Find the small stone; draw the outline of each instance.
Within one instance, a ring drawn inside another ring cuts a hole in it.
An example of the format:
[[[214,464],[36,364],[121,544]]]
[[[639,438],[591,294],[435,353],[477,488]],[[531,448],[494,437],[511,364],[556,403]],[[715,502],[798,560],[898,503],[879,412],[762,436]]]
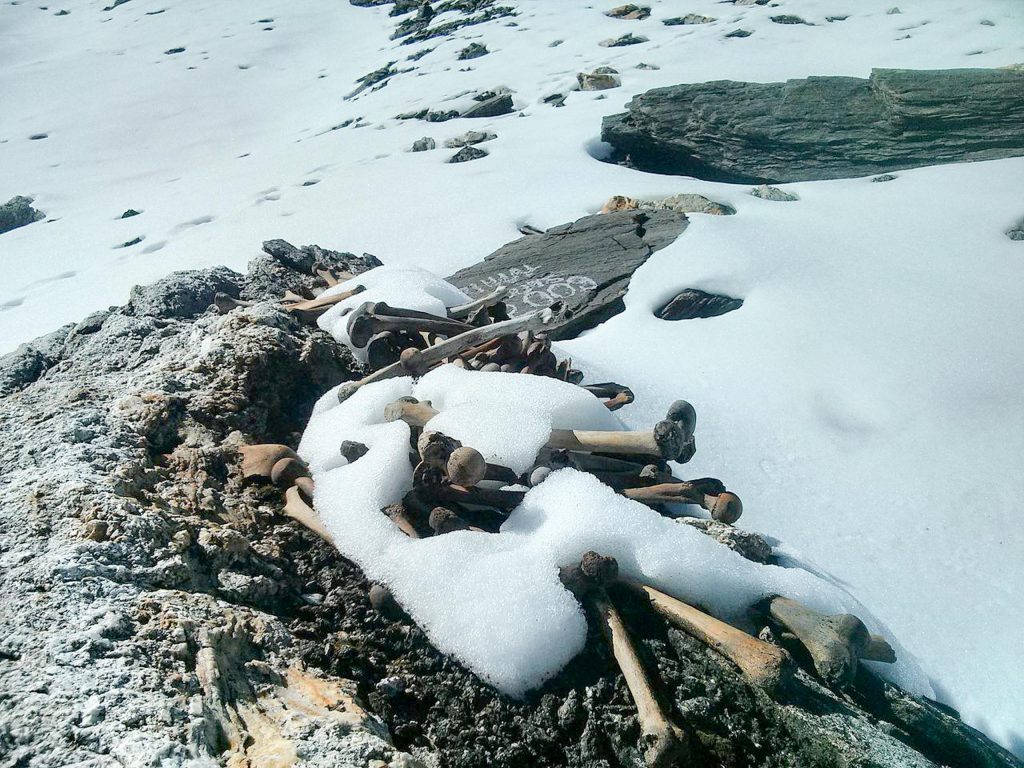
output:
[[[1018,241],[1024,241],[1024,217],[1022,217],[1014,226],[1007,230],[1006,234],[1011,240]]]
[[[473,131],[471,130],[460,136],[449,139],[444,142],[444,147],[449,148],[460,148],[477,144],[497,138],[495,133],[487,131]]]
[[[412,146],[411,151],[414,152],[420,152],[432,150],[436,148],[436,142],[432,137],[426,136],[415,141]]]
[[[640,62],[634,67],[639,70],[660,70],[660,67],[657,65]]]
[[[796,15],[787,14],[783,14],[770,17],[772,22],[787,25],[796,25],[801,24],[810,26],[814,25],[808,22],[801,17]]]
[[[611,38],[604,40],[598,44],[602,47],[620,47],[633,45],[648,42],[648,38],[628,33],[617,38]]]
[[[607,11],[605,15],[614,18],[630,20],[641,20],[650,16],[650,7],[640,6],[633,4],[626,4]]]
[[[130,218],[135,216],[140,215],[141,212],[130,208],[123,212],[120,217],[122,219]]]
[[[887,15],[897,15],[902,13],[899,7],[893,7],[889,8],[886,12]]]
[[[678,17],[672,17],[662,20],[662,23],[667,26],[704,24],[713,22],[717,19],[713,17],[693,13]]]
[[[596,70],[591,73],[578,73],[577,78],[580,90],[585,91],[596,91],[614,88],[621,86],[621,79],[613,72],[603,72]]]
[[[483,100],[477,105],[461,113],[461,115],[455,115],[465,118],[471,118],[494,117],[510,113],[514,111],[514,106],[512,96],[506,93],[491,96]]]
[[[462,163],[486,157],[489,153],[485,150],[479,149],[472,146],[465,146],[449,159],[447,163]]]
[[[689,319],[708,318],[719,316],[740,308],[744,300],[727,296],[708,293],[697,289],[684,289],[667,303],[655,311],[655,316],[664,320],[676,321]]]
[[[794,194],[786,192],[776,187],[765,185],[753,188],[750,194],[761,199],[772,201],[795,201],[800,200],[798,196]]]
[[[844,21],[849,18],[849,15],[836,15],[832,16],[827,16],[826,19],[827,22],[839,22]]]
[[[108,535],[108,523],[103,520],[93,520],[86,523],[84,534],[85,538],[97,542],[101,542],[106,540]]]
[[[481,57],[490,53],[486,46],[486,45],[474,42],[461,50],[456,58],[459,60],[467,60]]]
[[[742,29],[737,29],[730,32],[725,35],[726,38],[745,38],[750,36],[754,33],[748,30]]]
[[[185,51],[185,47],[175,47],[164,51],[164,55],[172,55],[181,53]]]
[[[984,19],[979,22],[981,25],[988,26],[995,26],[994,22],[988,19]]]
[[[548,104],[557,108],[565,106],[566,95],[557,93],[546,96],[542,99],[543,103]]]
[[[881,174],[883,175],[876,176],[871,179],[872,182],[880,183],[895,180],[897,177],[891,174]]]

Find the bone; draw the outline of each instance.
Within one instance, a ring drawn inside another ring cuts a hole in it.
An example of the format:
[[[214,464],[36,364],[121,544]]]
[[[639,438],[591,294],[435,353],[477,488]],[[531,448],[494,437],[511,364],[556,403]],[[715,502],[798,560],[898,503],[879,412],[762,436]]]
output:
[[[455,450],[461,447],[461,442],[447,436],[440,432],[424,430],[417,441],[417,450],[423,462],[439,469],[446,469],[450,457]]]
[[[717,488],[722,487],[719,481],[709,478],[697,481],[667,483],[635,488],[627,488],[622,491],[623,495],[634,500],[649,504],[658,503],[678,503],[699,505],[710,512],[714,520],[731,525],[739,519],[742,513],[742,503],[737,495]]]
[[[324,280],[327,284],[330,287],[354,276],[349,272],[318,263],[313,266],[313,274]]]
[[[242,457],[242,467],[243,477],[247,479],[255,477],[270,478],[275,464],[283,458],[299,459],[295,451],[287,446],[279,444],[258,444],[254,445],[240,446],[239,451]]]
[[[448,508],[439,506],[434,508],[431,512],[429,518],[429,525],[436,535],[441,535],[457,531],[470,531],[484,533],[488,532],[483,529],[469,524],[461,517],[452,510]]]
[[[753,637],[671,596],[638,581],[623,578],[622,582],[637,592],[645,594],[652,607],[672,625],[692,636],[727,658],[738,667],[748,682],[772,694],[792,671],[792,661],[788,654],[779,647]]]
[[[235,308],[252,306],[254,302],[237,299],[223,292],[215,293],[213,304],[219,314],[226,314]]]
[[[670,406],[666,414],[666,419],[674,421],[679,425],[685,437],[688,439],[694,435],[697,417],[695,409],[688,401],[682,400],[676,400]]]
[[[347,330],[351,344],[357,348],[365,347],[373,335],[385,332],[399,333],[403,332],[420,333],[428,332],[444,336],[456,336],[472,328],[458,321],[434,317],[421,312],[412,317],[409,311],[401,310],[407,314],[396,316],[378,314],[373,310],[381,304],[366,302],[351,313],[347,322]]]
[[[777,596],[770,599],[769,614],[778,623],[797,637],[810,656],[816,671],[821,678],[831,685],[844,688],[851,684],[856,674],[858,659],[865,658],[893,663],[896,654],[883,638],[871,635],[863,623],[856,617],[850,614],[827,615],[819,613],[791,599]]]
[[[465,304],[460,305],[448,308],[448,313],[451,318],[462,319],[467,317],[481,308],[493,306],[504,299],[507,296],[509,288],[505,287]]]
[[[364,286],[358,285],[351,290],[328,296],[321,296],[313,299],[296,301],[291,303],[286,303],[282,306],[286,311],[295,314],[302,320],[306,322],[314,321],[331,307],[364,291]],[[285,299],[289,299],[287,293]]]
[[[285,493],[286,504],[284,510],[285,515],[297,521],[318,535],[329,543],[334,544],[334,540],[314,511],[305,501],[296,486],[291,486]]]
[[[270,478],[273,483],[281,487],[288,487],[294,485],[299,478],[306,478],[310,477],[309,471],[305,464],[299,459],[291,457],[285,457],[276,462],[273,466],[270,474]]]
[[[454,357],[469,348],[502,336],[535,326],[547,327],[555,323],[559,317],[560,305],[556,303],[549,308],[520,317],[471,330],[453,337],[421,352],[410,348],[403,351],[401,360],[397,363],[378,370],[358,381],[345,383],[338,389],[337,396],[339,402],[344,402],[364,385],[398,376],[411,375],[422,375],[434,365],[448,358]]]
[[[493,509],[506,516],[522,503],[525,492],[493,489],[476,486],[469,488],[447,484],[443,484],[436,488],[430,489],[437,500],[443,503],[453,503],[463,505],[487,507]]]
[[[421,538],[420,530],[416,520],[411,512],[410,506],[405,504],[405,498],[402,503],[390,505],[381,510],[404,534],[410,538],[417,539]]]
[[[633,402],[634,398],[633,392],[627,387],[613,382],[606,382],[597,384],[588,385],[582,386],[599,398],[607,398],[604,403],[608,410],[613,411],[617,410],[624,406]]]
[[[618,453],[659,456],[667,460],[674,459],[683,446],[681,431],[675,422],[665,420],[660,422],[650,431],[614,431],[552,430],[546,447],[553,449],[562,449],[574,451]],[[411,404],[397,400],[385,407],[384,417],[386,421],[402,420],[411,426],[423,426],[438,412],[429,406],[421,403]]]
[[[487,473],[487,464],[483,456],[474,448],[467,446],[461,446],[452,451],[448,459],[446,468],[449,482],[467,488],[474,486],[484,479]]]

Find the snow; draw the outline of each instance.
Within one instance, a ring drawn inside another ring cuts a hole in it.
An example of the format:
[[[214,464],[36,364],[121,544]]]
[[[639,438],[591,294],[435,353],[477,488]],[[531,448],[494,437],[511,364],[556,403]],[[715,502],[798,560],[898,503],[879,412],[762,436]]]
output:
[[[370,578],[384,583],[440,649],[453,655],[488,681],[511,695],[521,695],[551,677],[581,649],[586,639],[585,621],[577,602],[558,581],[558,567],[573,564],[589,549],[616,557],[623,572],[736,623],[743,623],[748,609],[761,598],[780,593],[827,613],[848,612],[862,616],[873,632],[891,634],[855,600],[837,585],[802,569],[752,563],[698,531],[621,496],[589,474],[570,469],[558,470],[529,492],[496,534],[466,531],[417,540],[406,537],[380,510],[399,501],[412,486],[412,469],[408,460],[409,428],[402,422],[384,423],[384,405],[404,395],[430,401],[439,412],[425,428],[442,431],[480,449],[484,456],[524,472],[555,427],[615,428],[615,420],[596,397],[574,385],[548,378],[517,374],[469,371],[445,364],[414,383],[409,377],[366,385],[343,403],[318,409],[304,435],[298,451],[313,469],[315,507],[340,551],[358,563]],[[893,665],[875,665],[881,673],[913,691],[934,695],[926,679],[910,656]],[[369,452],[349,465],[337,453],[343,439],[364,441]]]
[[[887,184],[860,179],[786,185],[799,202],[759,201],[745,187],[649,175],[598,162],[600,119],[646,88],[711,79],[772,80],[828,74],[866,76],[872,67],[988,67],[1024,61],[1024,15],[1017,0],[899,0],[900,14],[886,14],[895,0],[787,0],[776,8],[726,5],[710,0],[651,2],[652,18],[638,22],[609,19],[602,5],[517,0],[516,27],[503,18],[421,46],[387,41],[394,25],[385,8],[359,9],[334,0],[257,0],[245,4],[135,0],[104,13],[105,0],[67,0],[65,17],[31,3],[0,5],[0,201],[31,194],[49,219],[0,235],[0,352],[128,296],[128,288],[178,269],[225,264],[239,270],[271,237],[378,255],[387,265],[417,265],[445,275],[515,238],[522,222],[544,229],[595,211],[614,193],[649,198],[687,192],[734,205],[736,217],[696,216],[678,243],[657,253],[634,277],[623,314],[563,348],[588,374],[629,384],[639,399],[620,413],[628,425],[647,425],[677,396],[693,401],[699,412],[698,453],[686,472],[720,476],[745,499],[743,525],[779,538],[795,558],[832,575],[884,622],[931,678],[938,696],[999,741],[1021,749],[1024,712],[1020,596],[1024,591],[1024,534],[1014,523],[1023,493],[1024,340],[1019,289],[1024,273],[1021,245],[1002,234],[1024,213],[1024,159],[907,170]],[[502,85],[512,88],[518,115],[441,123],[395,120],[394,115]],[[708,320],[667,323],[651,318],[649,309],[686,286],[744,297],[741,310]],[[443,141],[471,129],[493,131],[489,157],[455,166],[444,163],[455,150],[407,151],[423,135]],[[569,92],[577,73],[605,65],[619,69],[623,87],[603,92]],[[346,101],[356,78],[391,61],[418,69]],[[713,24],[665,27],[659,19],[693,12],[718,18]],[[629,31],[651,38],[643,45],[603,49],[597,42]],[[491,54],[462,63],[454,57],[470,41],[486,42]],[[796,13],[816,26],[774,24],[769,16]],[[338,429],[387,433],[403,427],[353,424]],[[553,92],[568,94],[564,109],[541,103]],[[436,50],[414,63],[404,57],[435,44]],[[723,37],[736,27],[754,32],[745,39]]]

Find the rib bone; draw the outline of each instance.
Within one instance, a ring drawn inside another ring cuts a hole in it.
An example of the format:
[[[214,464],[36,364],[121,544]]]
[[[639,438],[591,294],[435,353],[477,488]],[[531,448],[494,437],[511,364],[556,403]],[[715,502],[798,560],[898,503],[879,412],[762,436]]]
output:
[[[448,313],[451,318],[462,319],[470,315],[481,308],[491,306],[503,300],[508,293],[508,287],[504,287],[468,303],[448,308]]]
[[[284,304],[284,309],[289,312],[297,314],[302,321],[311,322],[323,314],[331,307],[364,291],[364,286],[358,285],[351,290],[327,296],[321,296],[313,299]]]

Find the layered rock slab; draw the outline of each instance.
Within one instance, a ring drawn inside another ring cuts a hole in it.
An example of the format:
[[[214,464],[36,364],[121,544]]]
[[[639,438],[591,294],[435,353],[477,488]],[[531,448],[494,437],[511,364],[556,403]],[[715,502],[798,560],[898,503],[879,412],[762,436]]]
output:
[[[614,146],[618,157],[643,170],[737,183],[775,183],[856,177],[900,169],[955,162],[988,160],[1024,155],[1024,72],[1004,69],[907,70],[875,69],[867,79],[847,77],[813,77],[778,83],[719,81],[653,89],[631,99],[626,112],[604,118],[601,138]]]

